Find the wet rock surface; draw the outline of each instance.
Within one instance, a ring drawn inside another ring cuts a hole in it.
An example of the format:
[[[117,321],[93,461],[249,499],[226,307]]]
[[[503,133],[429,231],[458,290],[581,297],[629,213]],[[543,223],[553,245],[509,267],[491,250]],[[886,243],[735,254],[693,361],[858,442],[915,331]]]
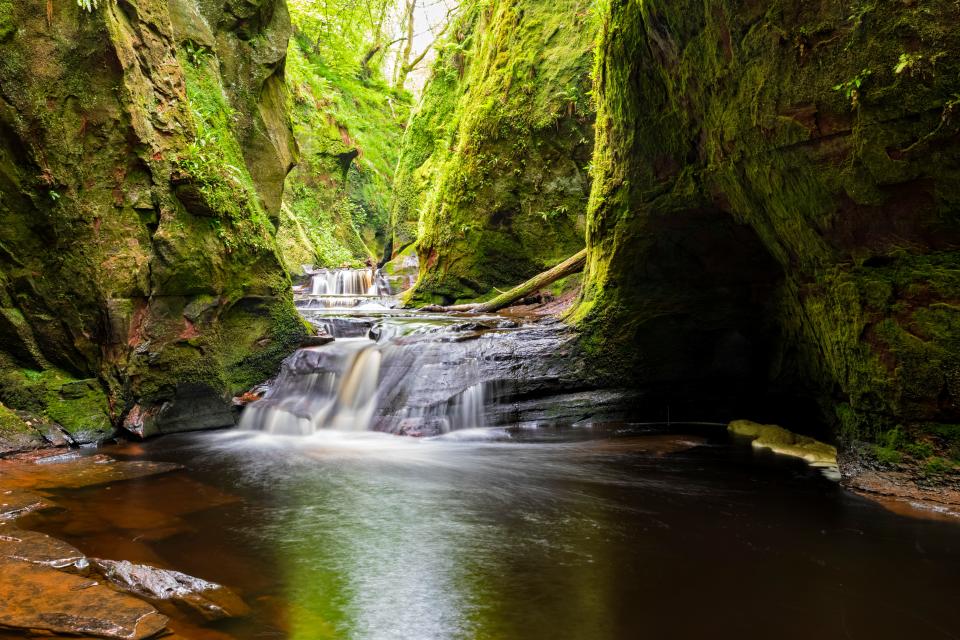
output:
[[[160,600],[171,600],[194,611],[207,620],[244,616],[249,613],[249,608],[235,593],[221,585],[175,571],[130,562],[99,559],[91,559],[91,568],[120,588],[145,597]]]
[[[13,526],[0,526],[0,558],[21,561],[61,569],[73,566],[79,569],[85,568],[87,564],[84,554],[73,546],[61,540],[42,533],[17,528]]]
[[[0,520],[17,517],[38,509],[49,507],[50,503],[44,497],[37,493],[22,489],[12,489],[0,487]]]
[[[242,427],[303,433],[329,421],[329,416],[346,407],[360,420],[341,428],[378,430],[413,436],[431,436],[457,429],[480,427],[580,424],[625,420],[643,396],[626,389],[601,390],[591,383],[590,369],[586,368],[573,331],[561,322],[546,320],[524,324],[517,319],[494,316],[447,316],[415,311],[407,316],[351,318],[344,326],[349,335],[321,348],[298,350],[283,363],[282,371],[262,400],[251,405]],[[352,327],[360,321],[371,324],[368,340],[353,335]],[[341,318],[328,318],[335,332]]]
[[[838,458],[844,485],[870,499],[878,502],[892,511],[916,517],[945,517],[955,521],[960,517],[960,476],[956,472],[943,476],[926,473],[919,465],[906,461],[893,465],[878,464],[872,455],[864,450],[869,446],[861,443],[842,451]]]
[[[16,629],[102,638],[137,640],[154,636],[166,627],[168,618],[144,601],[118,592],[88,578],[72,575],[42,565],[4,558],[0,558],[0,618],[0,628]]]
[[[233,503],[237,498],[195,481],[168,474],[182,467],[173,463],[121,460],[107,455],[72,452],[58,455],[38,454],[1,462],[0,477],[0,630],[87,637],[135,639],[153,637],[166,629],[169,613],[197,621],[178,630],[185,637],[219,637],[198,626],[207,622],[248,615],[249,606],[226,586],[141,561],[152,556],[144,543],[191,531],[179,516]],[[105,536],[106,548],[95,546],[97,553],[131,554],[141,562],[92,558],[67,541],[29,528],[40,521],[34,511],[48,509],[41,518],[48,524],[73,518],[75,522],[64,530],[69,534]],[[92,488],[102,489],[89,498],[83,517],[72,514],[71,501],[64,501],[58,491]],[[128,482],[150,477],[148,484]]]
[[[4,466],[4,476],[0,482],[0,487],[24,489],[74,489],[158,475],[182,468],[178,464],[143,461],[120,461],[104,455],[84,455],[77,453],[71,453],[60,456],[43,458],[30,462],[12,462]],[[29,499],[21,496],[20,500]]]

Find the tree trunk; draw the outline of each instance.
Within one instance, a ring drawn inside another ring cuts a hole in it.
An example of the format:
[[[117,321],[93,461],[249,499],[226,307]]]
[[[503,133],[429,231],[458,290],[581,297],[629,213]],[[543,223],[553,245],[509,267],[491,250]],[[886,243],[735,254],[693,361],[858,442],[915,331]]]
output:
[[[441,307],[446,311],[470,311],[482,313],[494,312],[509,306],[515,302],[560,279],[579,272],[584,269],[586,261],[587,251],[584,249],[575,255],[554,267],[534,277],[520,285],[506,292],[502,293],[488,302]]]
[[[406,27],[406,41],[396,68],[394,87],[399,90],[403,90],[409,71],[409,64],[411,60],[414,36],[416,0],[407,0],[405,17],[407,22]]]

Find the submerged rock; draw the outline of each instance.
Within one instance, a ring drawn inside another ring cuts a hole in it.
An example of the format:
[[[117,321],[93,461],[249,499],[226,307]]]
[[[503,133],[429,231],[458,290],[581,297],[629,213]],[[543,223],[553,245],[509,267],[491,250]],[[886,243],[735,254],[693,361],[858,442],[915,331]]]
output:
[[[732,421],[728,426],[728,431],[735,435],[751,438],[753,448],[768,449],[779,454],[800,458],[815,466],[837,466],[837,448],[806,436],[796,434],[776,425],[766,425],[744,420]]]
[[[179,572],[130,562],[99,559],[91,559],[91,567],[118,587],[141,596],[162,600],[170,600],[186,606],[208,620],[245,616],[251,611],[241,598],[224,586]]]
[[[10,526],[0,528],[0,558],[16,560],[60,569],[72,566],[83,569],[87,564],[85,555],[70,544],[42,533],[17,528]]]
[[[90,455],[71,454],[42,459],[33,462],[10,463],[5,466],[3,475],[0,479],[0,489],[14,490],[33,489],[73,489],[157,475],[183,468],[175,463],[144,461],[119,461],[102,454]],[[21,501],[29,498],[21,495]]]
[[[123,594],[87,578],[68,574],[53,568],[23,561],[0,558],[0,575],[4,576],[0,584],[0,627],[25,631],[137,640],[154,636],[166,627],[168,619],[149,604],[131,596]]]
[[[38,509],[50,506],[50,504],[45,497],[31,491],[22,489],[5,489],[0,484],[0,519],[11,518],[17,517]]]

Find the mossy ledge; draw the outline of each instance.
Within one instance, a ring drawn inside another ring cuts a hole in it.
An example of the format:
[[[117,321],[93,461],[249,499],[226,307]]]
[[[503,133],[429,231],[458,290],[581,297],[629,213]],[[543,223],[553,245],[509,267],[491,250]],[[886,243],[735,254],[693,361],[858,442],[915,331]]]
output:
[[[590,183],[588,166],[593,143],[593,111],[589,95],[589,73],[596,28],[590,0],[562,0],[548,5],[538,0],[468,0],[447,41],[440,48],[431,79],[406,132],[396,175],[392,219],[392,255],[416,242],[421,274],[408,302],[445,304],[495,293],[492,288],[514,286],[576,253],[583,245],[584,217]]]
[[[601,376],[665,390],[659,404],[698,415],[710,410],[749,411],[795,429],[818,418],[843,449],[871,456],[895,428],[907,444],[927,443],[924,453],[951,466],[959,450],[951,435],[960,415],[960,209],[955,186],[960,180],[960,5],[952,1],[811,3],[789,0],[742,3],[729,0],[615,0],[606,4],[594,76],[598,107],[594,183],[587,221],[588,261],[585,288],[573,318],[584,332],[584,346]]]
[[[49,3],[49,14],[28,3],[0,3],[0,373],[0,399],[9,409],[26,410],[61,424],[78,442],[101,440],[134,415],[155,414],[152,432],[233,424],[230,396],[272,374],[281,358],[307,333],[290,300],[289,279],[277,255],[274,237],[284,179],[295,159],[283,74],[290,25],[284,1],[206,3],[193,0],[116,0],[85,11],[74,2]],[[193,398],[204,411],[176,411]]]

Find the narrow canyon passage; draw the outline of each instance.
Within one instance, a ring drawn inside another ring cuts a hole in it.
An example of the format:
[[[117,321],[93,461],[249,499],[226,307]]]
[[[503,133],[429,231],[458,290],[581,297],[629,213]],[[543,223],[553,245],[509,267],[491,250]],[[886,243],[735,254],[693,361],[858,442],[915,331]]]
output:
[[[0,640],[579,640],[960,639],[960,0],[0,0]]]

